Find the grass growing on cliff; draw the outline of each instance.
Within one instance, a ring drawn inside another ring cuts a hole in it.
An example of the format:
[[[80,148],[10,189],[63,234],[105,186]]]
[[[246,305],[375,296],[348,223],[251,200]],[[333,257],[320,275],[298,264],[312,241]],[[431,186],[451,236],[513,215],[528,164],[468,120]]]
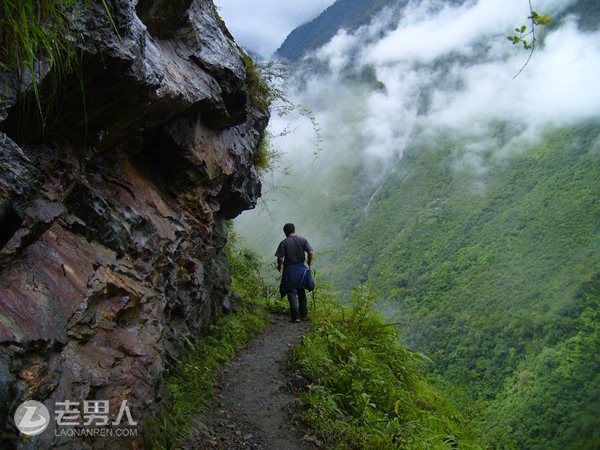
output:
[[[74,47],[68,35],[68,14],[75,4],[75,0],[0,0],[0,68],[16,72],[21,79],[26,75],[30,77],[39,113],[43,117],[36,74],[40,72],[42,59],[47,61],[59,77],[71,71],[75,57]]]
[[[69,23],[76,1],[72,0],[0,0],[0,69],[15,73],[19,82],[26,86],[30,85],[43,127],[45,127],[46,117],[42,104],[39,82],[39,78],[45,76],[44,69],[50,70],[48,97],[54,97],[61,81],[70,73],[76,73],[79,78],[80,63],[75,46],[76,38],[70,31]],[[106,0],[99,0],[117,36],[119,33],[108,4]],[[86,7],[91,7],[92,0],[85,0]]]
[[[76,0],[0,0],[0,68],[8,70],[15,70],[19,73],[28,72],[32,77],[36,72],[41,60],[45,59],[59,74],[63,74],[72,69],[72,65],[75,59],[75,53],[73,37],[69,34],[69,18],[75,5]],[[100,0],[115,32],[119,37],[118,30],[106,0]],[[93,0],[84,1],[88,7]]]
[[[227,254],[231,269],[231,284],[234,291],[241,299],[235,312],[222,317],[212,326],[209,334],[198,338],[196,342],[187,342],[187,349],[181,357],[176,368],[169,373],[164,382],[168,406],[149,428],[146,437],[147,448],[160,449],[177,448],[179,442],[185,438],[190,430],[190,420],[193,415],[201,411],[207,400],[211,398],[213,388],[219,369],[237,353],[251,338],[265,329],[270,312],[281,312],[282,302],[276,302],[274,295],[276,291],[261,278],[261,263],[257,255],[239,245],[235,236],[232,232],[228,241]]]
[[[368,289],[357,289],[354,294],[352,305],[346,308],[332,301],[320,301],[314,317],[314,326],[301,345],[295,349],[292,363],[310,382],[302,397],[306,406],[305,419],[325,442],[326,448],[345,449],[424,449],[477,448],[476,435],[452,404],[430,387],[421,374],[426,358],[398,344],[400,334],[394,324],[385,324],[382,317],[373,311],[375,297]]]
[[[242,52],[243,57],[246,69],[246,78],[244,86],[251,103],[263,113],[268,113],[273,102],[277,96],[277,91],[274,86],[267,77],[267,74],[263,73],[248,54]]]
[[[271,188],[276,189],[277,187],[267,181],[264,176],[267,173],[275,171],[285,175],[289,174],[289,170],[281,165],[283,153],[274,147],[271,132],[268,130],[264,130],[259,142],[253,161],[259,175],[262,179],[263,183],[267,184]]]
[[[72,53],[72,47],[68,38],[68,14],[75,4],[75,0],[47,0],[41,2],[37,0],[0,0],[0,66],[4,69],[28,70],[35,74],[35,67],[40,57],[48,57],[51,63],[63,66],[64,61],[68,63],[69,57]]]

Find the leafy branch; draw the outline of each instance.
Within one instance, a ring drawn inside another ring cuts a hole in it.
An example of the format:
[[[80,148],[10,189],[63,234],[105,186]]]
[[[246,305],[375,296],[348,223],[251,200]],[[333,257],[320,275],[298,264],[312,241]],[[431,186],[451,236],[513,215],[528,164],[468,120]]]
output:
[[[529,0],[530,15],[528,18],[530,21],[530,28],[526,25],[515,28],[516,34],[507,36],[507,39],[513,43],[513,45],[522,44],[524,49],[529,51],[529,55],[525,63],[513,78],[516,78],[525,68],[531,59],[537,43],[536,32],[536,27],[549,25],[553,19],[548,15],[541,15],[537,12],[533,10],[531,0]]]

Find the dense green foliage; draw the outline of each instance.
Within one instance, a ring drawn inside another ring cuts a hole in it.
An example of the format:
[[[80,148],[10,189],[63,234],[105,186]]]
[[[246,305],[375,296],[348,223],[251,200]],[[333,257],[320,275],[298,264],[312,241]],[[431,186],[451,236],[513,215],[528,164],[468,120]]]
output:
[[[352,305],[347,308],[323,299],[321,294],[317,310],[313,316],[313,327],[300,346],[296,347],[293,363],[309,380],[310,384],[303,398],[307,407],[305,418],[326,443],[327,448],[346,449],[411,449],[476,448],[475,435],[467,426],[464,419],[451,404],[425,382],[419,370],[426,363],[423,357],[398,344],[399,333],[393,324],[385,324],[383,317],[373,311],[375,297],[368,289],[355,290]]]
[[[598,423],[600,415],[600,350],[600,276],[596,275],[592,281],[584,284],[576,299],[576,307],[580,310],[579,319],[569,337],[556,346],[544,348],[527,369],[519,372],[511,387],[501,394],[486,414],[485,423],[496,447],[506,447],[504,436],[512,436],[512,442],[520,447],[545,449],[550,448],[572,448],[581,449],[597,447],[600,442],[600,428]]]
[[[499,159],[491,150],[478,155],[489,169],[477,172],[464,163],[469,156],[463,141],[447,137],[414,150],[403,160],[403,167],[381,185],[365,215],[350,232],[328,273],[339,286],[351,287],[348,273],[360,281],[368,281],[386,301],[386,305],[411,325],[408,331],[408,344],[432,357],[443,384],[461,387],[467,399],[480,401],[481,419],[491,446],[528,448],[576,448],[597,442],[599,397],[593,394],[598,390],[598,314],[597,275],[600,271],[600,175],[599,126],[591,125],[548,132],[540,143]]]

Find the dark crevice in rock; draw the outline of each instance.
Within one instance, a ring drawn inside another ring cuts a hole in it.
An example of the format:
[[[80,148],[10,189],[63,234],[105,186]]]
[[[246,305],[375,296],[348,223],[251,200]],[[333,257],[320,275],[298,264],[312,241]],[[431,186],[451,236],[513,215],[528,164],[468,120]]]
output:
[[[222,103],[212,104],[205,102],[201,103],[196,107],[197,111],[202,113],[203,121],[213,129],[221,129],[241,124],[247,120],[247,103],[248,97],[244,90],[243,84],[231,70],[213,65],[192,54],[189,56],[189,60],[195,63],[203,70],[212,75],[217,80],[221,89],[221,95]]]
[[[0,204],[0,248],[1,250],[18,230],[21,226],[24,220],[17,214],[12,205],[7,203]]]
[[[0,129],[20,144],[39,144],[66,137],[75,144],[88,143],[94,145],[100,142],[105,132],[119,122],[124,117],[119,115],[119,111],[124,112],[128,104],[134,104],[143,97],[136,85],[136,81],[127,76],[132,61],[114,58],[107,55],[93,55],[82,60],[80,73],[70,75],[62,80],[63,89],[54,92],[55,87],[48,77],[40,82],[39,89],[44,115],[48,117],[43,128],[37,108],[35,96],[29,95],[20,96],[15,104],[10,110],[7,119],[0,124]],[[90,86],[95,88],[92,96],[90,90]],[[129,96],[139,96],[136,100]]]
[[[192,2],[191,0],[139,0],[136,6],[136,11],[138,16],[147,27],[151,35],[159,39],[164,39],[174,37],[176,32],[185,25],[187,17],[187,12]]]

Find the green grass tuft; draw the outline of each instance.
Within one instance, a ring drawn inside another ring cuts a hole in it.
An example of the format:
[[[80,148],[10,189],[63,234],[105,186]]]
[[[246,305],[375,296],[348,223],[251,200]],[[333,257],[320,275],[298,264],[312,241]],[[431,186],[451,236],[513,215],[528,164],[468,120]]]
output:
[[[474,431],[469,429],[462,417],[451,404],[424,381],[421,370],[426,358],[398,344],[400,334],[394,325],[384,323],[383,318],[373,311],[375,299],[373,293],[366,289],[355,290],[351,307],[341,307],[337,302],[321,301],[314,317],[314,326],[301,345],[295,349],[293,363],[310,382],[303,397],[306,407],[305,419],[325,442],[327,448],[344,449],[389,449],[478,448]]]
[[[45,128],[51,109],[45,110],[43,103],[51,104],[62,87],[61,82],[67,75],[75,73],[82,85],[80,70],[81,61],[76,49],[76,38],[70,30],[70,22],[76,0],[0,0],[0,69],[14,73],[24,86],[30,86],[43,128]],[[44,91],[45,100],[41,98],[39,81],[46,69],[50,69],[49,78],[49,88]],[[120,37],[110,9],[106,0],[100,0],[116,35]],[[92,0],[85,0],[86,5],[90,8]]]
[[[58,79],[72,70],[76,54],[72,40],[69,39],[68,16],[74,5],[75,0],[0,0],[0,68],[15,72],[20,79],[30,78],[37,105],[40,115],[43,120],[43,114],[37,77],[41,70],[43,61],[49,63]]]
[[[266,77],[261,74],[259,67],[257,67],[251,57],[245,53],[242,53],[246,69],[245,89],[248,95],[252,105],[264,113],[268,113],[273,100],[273,92]]]

